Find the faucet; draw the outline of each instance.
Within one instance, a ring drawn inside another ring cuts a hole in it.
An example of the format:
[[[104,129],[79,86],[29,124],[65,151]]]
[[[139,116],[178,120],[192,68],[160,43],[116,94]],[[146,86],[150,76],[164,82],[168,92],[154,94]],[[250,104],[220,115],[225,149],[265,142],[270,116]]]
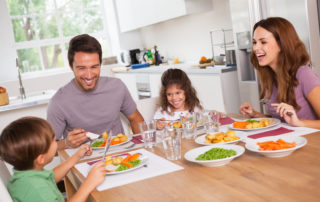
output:
[[[16,57],[16,65],[18,72],[19,85],[20,97],[22,99],[26,99],[26,96],[24,88],[22,82],[20,70],[18,59]]]

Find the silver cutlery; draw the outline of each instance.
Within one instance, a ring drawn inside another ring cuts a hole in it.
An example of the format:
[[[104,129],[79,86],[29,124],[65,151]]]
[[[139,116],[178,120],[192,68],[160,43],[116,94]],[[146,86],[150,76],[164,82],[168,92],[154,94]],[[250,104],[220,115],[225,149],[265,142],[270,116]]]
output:
[[[104,152],[103,159],[102,160],[104,161],[106,157],[106,155],[110,147],[112,134],[111,131],[107,134],[109,134],[106,144]]]
[[[269,99],[265,98],[264,98],[260,100],[260,103],[264,104],[262,105],[266,105],[270,106],[271,105],[271,101]],[[292,116],[294,114],[292,112],[288,112],[286,113],[288,116]]]

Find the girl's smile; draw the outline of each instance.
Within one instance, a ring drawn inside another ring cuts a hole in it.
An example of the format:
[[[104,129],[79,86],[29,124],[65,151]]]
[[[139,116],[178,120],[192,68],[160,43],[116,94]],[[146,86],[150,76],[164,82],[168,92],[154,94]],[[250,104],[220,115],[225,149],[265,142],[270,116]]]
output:
[[[170,105],[171,105],[172,111],[184,111],[185,109],[185,94],[184,90],[183,90],[179,88],[178,89],[176,85],[171,85],[173,86],[169,86],[166,91],[167,99]]]

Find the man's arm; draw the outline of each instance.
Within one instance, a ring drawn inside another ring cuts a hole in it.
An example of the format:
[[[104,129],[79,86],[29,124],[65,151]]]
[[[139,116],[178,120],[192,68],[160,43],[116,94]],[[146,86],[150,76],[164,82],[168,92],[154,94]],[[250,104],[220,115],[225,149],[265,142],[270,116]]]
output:
[[[137,110],[132,114],[127,116],[128,119],[130,123],[132,130],[134,134],[140,133],[139,125],[138,124],[139,122],[143,122],[144,120],[144,119],[138,110]]]

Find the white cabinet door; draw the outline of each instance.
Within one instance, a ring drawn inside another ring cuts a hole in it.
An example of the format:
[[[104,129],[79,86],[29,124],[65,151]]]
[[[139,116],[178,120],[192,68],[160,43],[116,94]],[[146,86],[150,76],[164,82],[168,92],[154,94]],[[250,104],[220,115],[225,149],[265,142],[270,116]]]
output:
[[[115,76],[116,77],[122,80],[122,81],[127,87],[131,95],[134,100],[138,100],[139,99],[137,86],[136,83],[136,78],[135,74],[121,73],[116,73]]]
[[[118,17],[121,32],[133,30],[141,27],[149,25],[166,20],[181,16],[186,14],[185,0],[115,0]]]

